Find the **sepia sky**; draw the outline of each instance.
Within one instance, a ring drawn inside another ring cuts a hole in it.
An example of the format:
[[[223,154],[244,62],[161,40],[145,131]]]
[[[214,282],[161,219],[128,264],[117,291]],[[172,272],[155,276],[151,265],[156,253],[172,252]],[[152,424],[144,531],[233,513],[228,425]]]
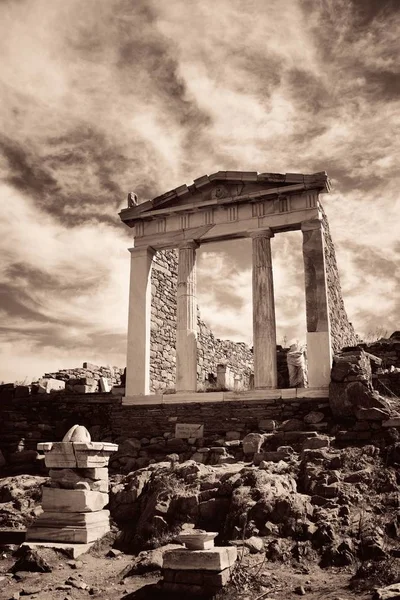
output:
[[[310,173],[326,169],[333,182],[333,192],[323,197],[338,258],[346,310],[359,336],[399,329],[399,229],[400,97],[399,70],[400,8],[398,0],[82,0],[1,0],[0,11],[0,381],[31,380],[49,370],[79,366],[83,361],[124,366],[127,317],[130,232],[120,221],[117,212],[126,205],[127,192],[134,190],[143,201],[196,178],[220,170]],[[218,336],[251,342],[251,272],[249,240],[208,247],[199,253],[198,292],[201,314]],[[278,341],[305,339],[305,320],[301,233],[276,235],[273,242]]]

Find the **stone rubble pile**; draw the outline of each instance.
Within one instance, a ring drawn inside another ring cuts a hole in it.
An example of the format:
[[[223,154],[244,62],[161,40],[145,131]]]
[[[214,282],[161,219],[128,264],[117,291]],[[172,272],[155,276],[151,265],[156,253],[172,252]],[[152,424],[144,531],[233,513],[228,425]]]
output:
[[[261,465],[238,463],[221,466],[204,465],[190,461],[180,464],[159,463],[129,474],[113,486],[110,493],[110,510],[121,531],[121,543],[132,549],[139,540],[141,549],[152,539],[150,547],[154,547],[154,540],[182,541],[174,532],[178,529],[185,530],[190,526],[220,533],[219,542],[234,545],[244,544],[253,553],[265,551],[269,560],[285,561],[285,557],[310,556],[314,560],[321,559],[321,566],[342,566],[354,563],[357,559],[380,560],[395,553],[399,526],[397,512],[398,501],[396,471],[400,462],[399,442],[381,451],[375,446],[339,449],[329,445],[330,439],[323,439],[317,444],[305,444],[300,451],[280,449],[286,457],[266,456]],[[188,574],[176,573],[181,570],[192,570],[189,565],[179,568],[184,562],[181,557],[180,563],[164,561],[164,569],[172,569],[174,573],[166,573],[165,580],[172,584],[198,585],[200,581]],[[358,525],[361,513],[363,517],[362,530]],[[258,450],[258,445],[253,443],[251,450]]]
[[[92,442],[88,431],[83,427],[76,425],[67,432],[62,442],[38,443],[38,450],[45,452],[45,462],[50,471],[50,482],[42,487],[42,505],[43,511],[29,528],[26,537],[27,541],[40,541],[87,544],[96,540],[109,531],[109,511],[104,509],[108,502],[108,464],[110,455],[119,448],[113,443]]]
[[[61,382],[65,382],[65,391],[82,394],[84,393],[105,392],[112,390],[110,388],[121,386],[121,378],[123,377],[124,369],[116,367],[107,367],[95,365],[84,361],[82,368],[65,369],[50,373],[46,373],[38,384],[40,393],[40,387],[46,387],[46,380],[55,380]]]
[[[379,433],[390,428],[400,426],[400,405],[397,398],[391,398],[381,395],[372,385],[372,364],[374,369],[380,368],[381,359],[366,352],[358,346],[346,348],[339,354],[334,357],[329,390],[329,401],[333,416],[338,422],[338,429],[336,437],[337,442],[362,441],[370,440]],[[342,431],[341,422],[344,426]]]
[[[174,455],[177,461],[194,460],[199,463],[214,465],[230,464],[244,459],[257,453],[276,451],[279,447],[293,446],[300,449],[307,440],[318,439],[326,439],[318,433],[328,430],[327,413],[320,410],[307,413],[303,419],[297,418],[287,419],[281,422],[266,418],[259,421],[258,426],[260,433],[247,434],[241,431],[227,431],[224,437],[217,435],[209,435],[205,438],[189,439],[176,438],[172,432],[167,432],[162,436],[157,436],[150,438],[129,438],[120,441],[118,452],[110,459],[110,469],[114,472],[128,473],[160,461],[168,460]]]

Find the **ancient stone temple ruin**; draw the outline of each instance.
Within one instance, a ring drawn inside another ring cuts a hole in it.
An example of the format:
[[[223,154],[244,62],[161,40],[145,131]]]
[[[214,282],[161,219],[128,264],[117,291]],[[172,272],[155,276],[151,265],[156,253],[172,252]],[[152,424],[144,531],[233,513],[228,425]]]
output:
[[[155,253],[160,250],[178,249],[178,261],[176,340],[176,391],[190,393],[197,390],[198,332],[196,290],[196,251],[201,244],[248,237],[252,240],[252,271],[254,382],[255,389],[277,389],[276,331],[271,240],[278,233],[301,229],[303,236],[307,330],[308,379],[310,388],[328,388],[333,348],[355,341],[354,332],[344,310],[334,253],[327,222],[320,200],[320,195],[330,191],[330,183],[326,171],[309,175],[288,173],[284,174],[230,171],[220,172],[198,178],[189,186],[183,185],[151,200],[139,204],[134,194],[129,195],[129,206],[120,213],[121,220],[134,230],[134,246],[131,250],[131,272],[128,333],[126,397],[150,394],[150,330],[151,308],[151,271]]]

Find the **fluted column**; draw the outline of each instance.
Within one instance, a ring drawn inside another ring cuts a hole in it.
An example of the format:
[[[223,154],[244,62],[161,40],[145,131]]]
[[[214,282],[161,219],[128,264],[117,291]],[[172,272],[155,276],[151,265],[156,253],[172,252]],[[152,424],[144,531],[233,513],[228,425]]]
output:
[[[307,333],[308,384],[312,388],[325,387],[329,386],[332,358],[329,313],[324,248],[323,225],[318,219],[301,223],[301,227],[303,234],[303,253],[305,277],[305,284]]]
[[[195,392],[197,388],[197,313],[196,290],[196,249],[199,245],[193,241],[183,242],[179,248],[177,294],[177,321],[176,344],[176,390]]]
[[[271,250],[270,238],[274,235],[269,228],[252,234],[252,279],[253,301],[253,337],[254,369],[254,388],[277,388],[277,382],[276,325]]]
[[[151,267],[155,251],[152,247],[146,248],[130,248],[131,258],[128,327],[127,351],[126,396],[149,394],[150,388],[150,331],[151,309]]]

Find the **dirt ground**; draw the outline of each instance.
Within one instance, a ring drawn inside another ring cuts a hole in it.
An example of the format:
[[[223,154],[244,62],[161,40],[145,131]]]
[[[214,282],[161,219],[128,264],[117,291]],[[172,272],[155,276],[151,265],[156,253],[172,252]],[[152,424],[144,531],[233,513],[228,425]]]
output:
[[[155,588],[155,584],[161,579],[161,572],[157,571],[144,575],[122,579],[121,574],[132,562],[132,556],[121,554],[116,557],[107,557],[108,548],[94,554],[89,553],[72,560],[60,553],[49,550],[39,552],[54,569],[49,573],[35,573],[21,572],[14,575],[8,572],[16,560],[9,551],[5,550],[0,553],[0,600],[7,600],[81,600],[92,597],[104,600],[125,600],[162,598]],[[242,565],[234,575],[234,583],[217,596],[220,600],[285,600],[303,595],[310,600],[350,600],[354,598],[361,600],[371,598],[371,592],[355,592],[348,588],[354,567],[336,569],[321,569],[314,564],[302,565],[297,568],[291,565],[262,561],[260,555],[244,557]]]

